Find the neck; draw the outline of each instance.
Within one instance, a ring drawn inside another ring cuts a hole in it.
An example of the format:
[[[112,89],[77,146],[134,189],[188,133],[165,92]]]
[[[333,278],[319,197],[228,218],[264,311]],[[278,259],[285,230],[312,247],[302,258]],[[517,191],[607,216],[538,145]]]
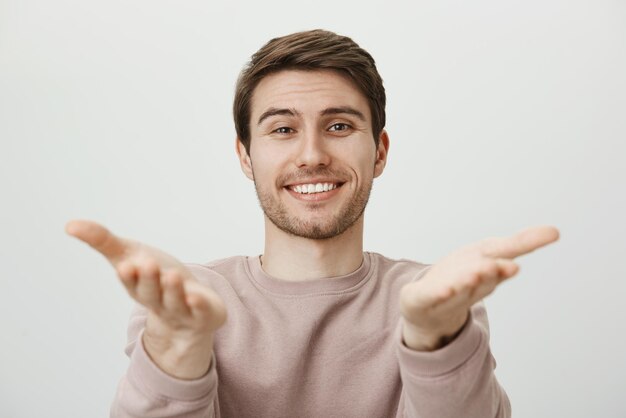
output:
[[[265,218],[265,250],[261,259],[263,271],[276,278],[286,280],[307,280],[340,276],[348,274],[358,269],[363,260],[363,215],[350,228],[340,235],[329,239],[317,240],[293,236],[277,228],[269,219]]]

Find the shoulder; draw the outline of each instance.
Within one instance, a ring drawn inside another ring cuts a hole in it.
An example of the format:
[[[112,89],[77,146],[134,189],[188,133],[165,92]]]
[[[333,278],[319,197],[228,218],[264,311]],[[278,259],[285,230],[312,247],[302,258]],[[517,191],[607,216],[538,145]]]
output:
[[[185,263],[185,265],[200,282],[215,286],[225,282],[231,283],[241,277],[247,277],[249,270],[246,256],[233,256],[202,263]]]
[[[371,273],[372,277],[369,283],[369,289],[375,296],[376,300],[379,300],[393,312],[395,320],[400,313],[397,309],[400,292],[405,285],[421,278],[428,269],[430,265],[407,259],[395,259],[384,256],[378,253],[368,252],[371,265]]]
[[[390,258],[375,252],[369,252],[372,261],[372,265],[376,268],[379,276],[388,276],[391,278],[398,278],[405,282],[416,280],[422,277],[431,266],[431,265],[408,259],[403,258],[399,259]]]

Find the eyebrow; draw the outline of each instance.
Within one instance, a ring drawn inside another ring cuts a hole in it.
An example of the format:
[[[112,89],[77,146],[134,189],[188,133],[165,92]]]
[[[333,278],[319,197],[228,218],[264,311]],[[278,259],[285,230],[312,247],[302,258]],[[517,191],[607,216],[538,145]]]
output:
[[[323,116],[342,114],[347,114],[352,115],[358,117],[361,121],[366,122],[366,119],[363,113],[351,107],[347,106],[339,107],[328,108],[319,113]]]
[[[272,107],[265,111],[260,117],[258,121],[258,126],[266,119],[272,116],[280,115],[287,116],[293,116],[300,115],[300,112],[294,109],[282,108],[274,108]]]
[[[320,112],[321,116],[344,114],[354,115],[364,122],[366,121],[364,114],[358,110],[348,106],[344,106],[340,107],[334,107],[325,109]],[[267,110],[260,116],[257,124],[259,125],[266,119],[270,117],[278,115],[287,116],[299,116],[302,114],[295,109],[283,108],[274,108],[272,107]]]

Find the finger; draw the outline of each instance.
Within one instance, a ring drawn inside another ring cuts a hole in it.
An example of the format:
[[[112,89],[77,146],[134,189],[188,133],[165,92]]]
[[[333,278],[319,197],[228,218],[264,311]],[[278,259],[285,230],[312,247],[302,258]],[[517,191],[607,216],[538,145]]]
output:
[[[500,270],[499,265],[496,259],[486,258],[475,261],[474,265],[468,269],[465,275],[460,277],[460,280],[453,284],[454,288],[454,300],[451,300],[452,304],[467,304],[469,300],[473,299],[480,289],[489,288],[494,289],[500,278]]]
[[[401,306],[408,311],[422,311],[438,305],[455,295],[455,290],[451,285],[430,286],[423,282],[418,281],[416,282],[407,284],[403,286],[400,295]]]
[[[161,296],[162,290],[160,283],[160,270],[157,263],[153,260],[149,259],[141,262],[138,266],[139,274],[136,289],[136,300],[147,307],[152,309],[157,312],[161,310],[162,304]]]
[[[203,317],[221,315],[221,311],[223,310],[223,302],[210,290],[208,288],[193,280],[184,281],[184,288],[186,296],[186,301],[191,310],[192,314],[199,317]]]
[[[498,283],[508,278],[517,273],[519,267],[515,261],[504,258],[484,258],[476,262],[475,267],[471,270],[466,279],[460,282],[460,286],[464,288],[468,286],[470,287],[474,287],[487,282],[493,282]]]
[[[104,227],[96,222],[85,220],[72,220],[67,223],[65,229],[66,233],[77,238],[86,243],[102,254],[111,261],[123,255],[126,249],[125,241],[117,237]]]
[[[135,264],[128,262],[120,262],[116,268],[120,280],[128,292],[133,296],[135,296],[138,277],[139,272],[138,271]]]
[[[483,254],[487,256],[501,258],[507,258],[511,259],[531,252],[539,248],[558,240],[559,236],[559,230],[551,226],[539,226],[526,229],[510,237],[494,238],[490,238],[479,242],[479,247]]]
[[[503,281],[518,273],[519,267],[514,261],[506,259],[494,259],[486,258],[477,262],[469,271],[466,276],[453,285],[452,297],[445,299],[447,307],[459,305],[471,305],[494,291],[497,286]]]
[[[519,265],[512,260],[504,259],[495,259],[493,262],[496,271],[490,270],[490,273],[483,276],[478,284],[472,288],[469,294],[469,304],[472,305],[492,293],[493,293],[497,286],[501,284],[505,280],[510,278],[517,274],[519,270]]]
[[[169,271],[163,275],[162,282],[163,291],[162,298],[162,304],[164,309],[175,315],[191,315],[191,310],[186,301],[183,285],[183,279],[180,273],[176,271]]]
[[[191,312],[196,316],[203,316],[209,313],[209,305],[207,302],[206,298],[202,297],[202,295],[194,293],[190,293],[186,295],[186,302],[190,308]]]
[[[203,317],[210,315],[211,309],[210,300],[204,292],[198,292],[199,289],[192,290],[187,290],[186,295],[186,302],[190,308],[191,311],[194,316]]]
[[[500,281],[510,278],[517,274],[519,271],[519,265],[515,261],[502,258],[500,258],[495,260],[498,266],[499,274]]]

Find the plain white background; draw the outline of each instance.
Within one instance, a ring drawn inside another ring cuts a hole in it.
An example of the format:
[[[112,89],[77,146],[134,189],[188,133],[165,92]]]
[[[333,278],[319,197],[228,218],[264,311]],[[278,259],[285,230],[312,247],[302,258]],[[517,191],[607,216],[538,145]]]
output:
[[[305,29],[325,28],[350,36],[375,56],[388,93],[388,123],[391,145],[388,169],[376,182],[366,217],[365,249],[431,263],[459,246],[491,235],[506,235],[533,224],[555,224],[562,232],[561,242],[520,259],[522,272],[487,299],[498,377],[511,399],[515,417],[550,418],[626,417],[626,357],[625,183],[626,175],[626,4],[622,1],[501,1],[373,2],[324,0],[293,2],[271,0],[246,4],[203,1],[140,1],[0,0],[0,281],[0,417],[106,417],[118,381],[128,364],[123,352],[130,302],[104,258],[62,232],[66,221],[75,217],[99,220],[119,234],[148,242],[186,261],[201,262],[236,254],[256,255],[262,252],[262,216],[251,184],[240,171],[235,155],[231,105],[236,75],[252,53],[270,38]]]

